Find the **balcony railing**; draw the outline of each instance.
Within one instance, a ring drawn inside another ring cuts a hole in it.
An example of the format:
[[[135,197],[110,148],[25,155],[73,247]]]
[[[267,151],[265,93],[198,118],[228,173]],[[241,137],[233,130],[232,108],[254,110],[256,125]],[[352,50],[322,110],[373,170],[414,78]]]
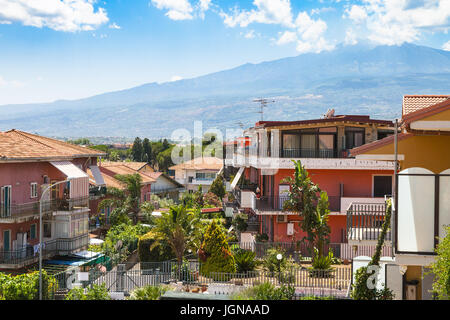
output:
[[[385,203],[374,203],[370,204],[366,203],[352,203],[347,213],[347,233],[349,241],[377,241],[382,230],[382,226],[384,222],[386,207]],[[391,241],[391,232],[387,232],[385,240]]]
[[[44,242],[42,251],[44,259],[52,256],[71,253],[77,250],[88,246],[89,242],[89,234],[85,234],[72,238],[63,238],[51,240]],[[5,251],[6,250],[0,250],[0,265],[17,265],[24,266],[36,262],[39,257],[39,252],[34,246],[29,245],[21,249]]]
[[[42,210],[44,214],[56,211],[71,211],[79,209],[85,207],[89,207],[89,197],[88,196],[84,197],[68,199],[55,199],[47,201],[42,201]],[[14,204],[7,207],[3,205],[0,206],[0,219],[12,219],[29,216],[39,215],[40,205],[40,201],[35,202],[20,204]]]
[[[289,200],[289,196],[285,195],[279,196],[264,196],[256,199],[256,210],[263,211],[282,211],[283,207],[285,201]],[[336,212],[340,211],[340,196],[328,196],[329,206],[329,211]]]
[[[281,154],[283,158],[337,158],[338,154],[337,150],[335,149],[323,149],[301,148],[283,148]]]

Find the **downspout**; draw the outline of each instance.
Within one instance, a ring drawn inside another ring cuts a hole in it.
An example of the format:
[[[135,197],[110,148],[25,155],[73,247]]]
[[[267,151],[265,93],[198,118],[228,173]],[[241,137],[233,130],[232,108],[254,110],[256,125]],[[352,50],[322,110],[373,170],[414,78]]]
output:
[[[397,231],[397,226],[395,223],[397,215],[397,181],[398,175],[397,177],[398,167],[398,119],[395,119],[395,124],[394,129],[395,127],[394,146],[394,182],[392,207],[393,207],[391,218],[391,238],[392,248],[391,253],[393,259],[394,257],[394,252],[396,247]]]

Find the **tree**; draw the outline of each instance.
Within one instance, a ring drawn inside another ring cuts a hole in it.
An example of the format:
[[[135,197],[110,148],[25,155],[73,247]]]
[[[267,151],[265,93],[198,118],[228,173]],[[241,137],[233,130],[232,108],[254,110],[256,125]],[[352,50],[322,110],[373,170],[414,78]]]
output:
[[[436,250],[437,254],[435,262],[431,266],[431,272],[434,276],[433,286],[432,284],[433,291],[436,295],[438,299],[443,300],[450,300],[450,225],[446,227],[446,234],[445,238],[441,239]]]
[[[222,174],[218,174],[215,179],[211,185],[209,189],[209,192],[211,192],[218,196],[220,200],[221,199],[222,200],[226,193],[225,187],[223,181],[223,176]]]
[[[133,160],[138,162],[142,161],[143,155],[143,147],[141,139],[138,137],[136,137],[133,144],[131,151]]]
[[[142,141],[143,149],[143,160],[146,162],[150,162],[152,155],[152,148],[151,143],[148,138],[144,138],[143,143]]]
[[[236,268],[235,261],[227,241],[225,233],[219,225],[213,220],[206,230],[204,237],[204,239],[199,251],[199,256],[203,263],[200,270],[202,275],[215,278],[215,273],[221,272],[228,273],[232,273],[236,272]]]
[[[324,253],[324,245],[329,242],[330,228],[328,224],[328,217],[330,212],[327,194],[319,188],[319,186],[313,183],[306,169],[302,166],[301,161],[293,161],[295,165],[295,169],[294,178],[288,177],[282,181],[287,182],[291,187],[287,194],[288,198],[283,205],[283,210],[296,212],[302,219],[300,223],[300,228],[308,234],[303,240],[307,240],[312,246],[318,248],[318,257],[323,257]]]
[[[99,210],[103,209],[108,207],[115,208],[116,212],[124,212],[128,215],[132,215],[133,223],[136,224],[138,220],[138,215],[140,211],[140,206],[141,190],[143,186],[142,179],[140,175],[136,173],[132,175],[117,175],[114,177],[125,185],[125,190],[121,190],[117,188],[109,188],[107,192],[108,198],[101,201],[99,205]]]
[[[157,237],[149,249],[151,250],[156,246],[162,245],[161,241],[166,241],[172,249],[177,259],[179,266],[181,266],[186,249],[195,249],[199,246],[194,241],[198,238],[196,234],[198,231],[199,219],[196,215],[191,213],[186,210],[186,207],[180,205],[171,207],[168,213],[162,213],[161,217],[155,220],[155,225],[152,231],[159,234],[162,237]]]

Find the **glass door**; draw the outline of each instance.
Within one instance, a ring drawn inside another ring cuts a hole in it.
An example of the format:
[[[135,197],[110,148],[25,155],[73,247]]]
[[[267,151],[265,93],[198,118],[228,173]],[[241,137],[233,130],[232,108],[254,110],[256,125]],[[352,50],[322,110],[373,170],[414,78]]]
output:
[[[11,186],[3,186],[1,189],[1,196],[0,203],[1,201],[0,213],[1,217],[9,217],[11,214],[11,209],[10,211],[11,205]]]

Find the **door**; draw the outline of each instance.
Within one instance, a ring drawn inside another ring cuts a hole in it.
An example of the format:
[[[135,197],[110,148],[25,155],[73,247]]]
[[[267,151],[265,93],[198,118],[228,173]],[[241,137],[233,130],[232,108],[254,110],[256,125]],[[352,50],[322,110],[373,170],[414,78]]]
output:
[[[8,217],[12,214],[10,209],[11,205],[11,186],[3,186],[1,189],[1,198],[0,200],[1,204],[0,211],[0,215],[3,217]]]
[[[278,209],[280,209],[280,211],[283,207],[284,201],[286,201],[288,197],[288,195],[287,191],[291,190],[289,185],[279,185],[279,193],[278,197],[279,197],[278,205]]]
[[[4,230],[3,235],[3,249],[5,252],[6,253],[11,250],[11,231],[9,230]]]

